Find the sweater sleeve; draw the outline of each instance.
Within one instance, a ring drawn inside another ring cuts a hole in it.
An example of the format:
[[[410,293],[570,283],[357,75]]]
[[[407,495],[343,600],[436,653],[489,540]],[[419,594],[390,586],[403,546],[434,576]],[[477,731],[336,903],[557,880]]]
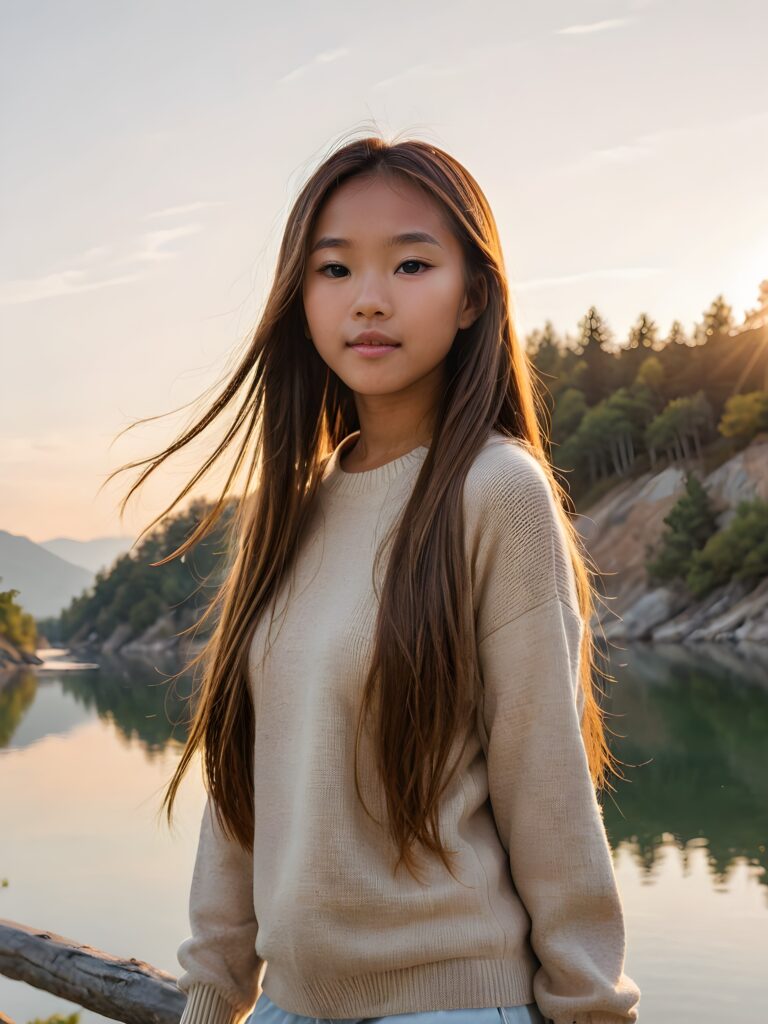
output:
[[[508,854],[513,882],[531,918],[531,944],[540,963],[533,981],[534,998],[545,1017],[557,1024],[624,1024],[637,1020],[638,987],[624,972],[625,928],[611,854],[581,732],[583,693],[579,680],[580,646],[585,626],[578,609],[574,572],[552,489],[542,470],[527,453],[506,457],[488,490],[478,579],[481,590],[478,644],[483,686],[482,724],[485,735],[490,799],[501,840]]]
[[[253,858],[237,842],[225,836],[213,808],[212,798],[209,794],[203,811],[189,897],[189,914],[191,933],[178,947],[177,958],[184,971],[177,980],[177,987],[188,995],[180,1024],[237,1024],[249,1014],[258,996],[262,962],[255,949],[258,926],[253,907]]]

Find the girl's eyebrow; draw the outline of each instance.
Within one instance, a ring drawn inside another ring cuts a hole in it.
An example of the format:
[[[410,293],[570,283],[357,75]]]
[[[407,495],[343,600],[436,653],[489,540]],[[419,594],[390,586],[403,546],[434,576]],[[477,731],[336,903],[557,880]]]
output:
[[[430,244],[442,247],[435,237],[425,232],[419,231],[412,231],[393,236],[384,242],[387,247],[418,243]],[[323,236],[311,247],[310,254],[321,249],[334,248],[350,248],[353,244],[347,239],[337,237]]]

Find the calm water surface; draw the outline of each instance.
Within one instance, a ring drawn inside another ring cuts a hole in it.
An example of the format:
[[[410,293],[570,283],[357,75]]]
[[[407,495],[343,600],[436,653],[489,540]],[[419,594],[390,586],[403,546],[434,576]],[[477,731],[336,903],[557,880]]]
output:
[[[600,684],[611,694],[606,705],[613,752],[625,763],[626,780],[604,796],[605,818],[626,915],[628,946],[627,971],[642,987],[641,1024],[763,1023],[768,1017],[768,756],[768,649],[751,647],[632,645],[612,652],[608,670],[619,682]],[[0,917],[54,932],[120,957],[142,959],[178,977],[177,946],[188,933],[187,898],[204,795],[198,769],[188,773],[176,804],[173,833],[157,814],[162,792],[178,760],[185,735],[183,724],[189,681],[177,680],[175,696],[164,679],[177,667],[163,664],[161,670],[119,660],[99,667],[54,667],[62,652],[45,652],[51,666],[23,671],[0,684]],[[79,1009],[74,1004],[0,975],[0,1009],[18,1023]],[[80,1010],[81,1024],[107,1020],[93,1012]]]

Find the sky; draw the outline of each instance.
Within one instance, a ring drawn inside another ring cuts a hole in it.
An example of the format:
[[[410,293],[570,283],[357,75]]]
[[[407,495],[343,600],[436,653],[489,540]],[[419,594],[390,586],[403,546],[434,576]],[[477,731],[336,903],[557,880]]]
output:
[[[153,2],[0,2],[0,481],[0,528],[39,541],[139,533],[177,495],[209,450],[204,444],[160,468],[119,517],[119,502],[137,475],[134,469],[103,485],[110,471],[166,446],[191,418],[195,402],[224,375],[256,323],[269,285],[287,211],[304,181],[341,137],[365,131],[423,139],[451,151],[479,181],[497,218],[520,336],[551,320],[558,333],[577,336],[579,318],[594,304],[620,343],[641,311],[652,315],[663,336],[676,318],[690,331],[717,294],[724,294],[738,321],[756,302],[759,282],[768,276],[768,90],[763,62],[768,16],[764,0],[639,0],[495,2],[345,3],[168,0]],[[116,436],[138,417],[161,418]]]

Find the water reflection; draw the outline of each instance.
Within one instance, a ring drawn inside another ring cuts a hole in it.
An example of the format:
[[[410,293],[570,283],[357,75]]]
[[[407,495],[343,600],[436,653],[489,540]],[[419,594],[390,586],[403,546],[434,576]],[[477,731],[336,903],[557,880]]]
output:
[[[60,701],[62,713],[66,702],[70,709],[66,716],[71,727],[94,716],[112,723],[125,738],[140,741],[148,753],[160,751],[170,742],[182,743],[186,741],[189,697],[192,685],[191,674],[169,679],[181,667],[171,659],[150,663],[141,659],[101,658],[101,664],[94,670],[69,664],[56,666],[52,660],[44,666],[24,667],[0,682],[0,749],[23,746],[52,732],[61,733],[60,722],[54,723],[50,715],[42,713],[55,692],[66,700]],[[34,715],[37,721],[32,729],[25,729],[21,741],[17,735],[27,715]],[[76,717],[70,713],[73,707],[80,712]]]
[[[704,846],[714,880],[722,884],[739,858],[757,869],[761,884],[768,885],[768,777],[766,752],[768,736],[768,650],[714,644],[701,647],[633,644],[624,650],[611,650],[614,660],[609,669],[619,682],[601,684],[610,696],[605,705],[613,752],[623,763],[627,782],[614,781],[617,792],[604,794],[604,817],[612,847],[630,843],[647,882],[652,882],[660,848],[671,841],[681,850]],[[26,667],[0,684],[0,748],[17,748],[62,728],[63,701],[53,716],[44,695],[54,689],[69,701],[69,726],[93,715],[112,723],[126,739],[138,740],[149,754],[186,739],[187,702],[193,682],[189,673],[168,681],[180,666],[170,659],[165,662],[103,657],[97,671],[69,665],[56,673],[53,659],[47,660],[46,671]],[[38,719],[37,728],[20,730],[27,715]],[[82,712],[79,719],[70,714],[73,705]]]
[[[719,643],[700,648],[636,644],[618,653],[622,661],[609,669],[619,682],[600,684],[610,692],[608,726],[617,735],[610,746],[625,765],[626,783],[616,783],[617,793],[604,797],[604,817],[612,845],[630,841],[648,881],[653,881],[659,850],[667,837],[680,849],[705,846],[710,870],[717,883],[723,883],[740,857],[756,868],[761,885],[768,883],[766,852],[768,844],[768,651],[743,648],[740,652]]]

